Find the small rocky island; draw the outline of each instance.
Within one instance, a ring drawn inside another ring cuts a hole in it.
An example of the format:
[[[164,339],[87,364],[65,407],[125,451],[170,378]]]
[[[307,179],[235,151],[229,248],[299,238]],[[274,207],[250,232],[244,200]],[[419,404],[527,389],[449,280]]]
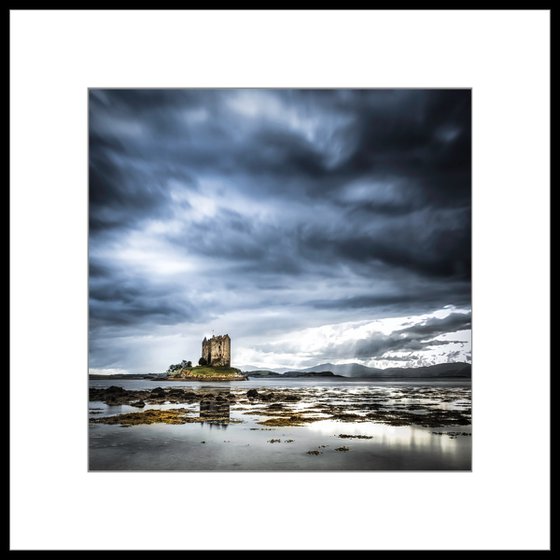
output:
[[[202,355],[198,362],[198,366],[193,366],[192,362],[184,360],[178,364],[172,364],[165,373],[165,379],[178,381],[182,380],[189,381],[225,381],[244,380],[248,379],[239,369],[231,367],[231,340],[228,334],[213,336],[209,339],[205,337],[202,343]]]

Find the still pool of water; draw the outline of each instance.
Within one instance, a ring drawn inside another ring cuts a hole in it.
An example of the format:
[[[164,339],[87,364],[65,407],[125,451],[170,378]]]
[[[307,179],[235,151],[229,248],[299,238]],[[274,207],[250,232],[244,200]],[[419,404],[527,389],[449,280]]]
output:
[[[300,471],[427,470],[471,470],[471,427],[464,425],[426,426],[416,425],[390,425],[373,421],[347,421],[324,419],[300,426],[270,427],[262,424],[263,418],[258,411],[266,405],[255,404],[252,408],[235,401],[227,405],[227,423],[204,422],[209,405],[202,397],[198,403],[147,405],[143,410],[184,408],[200,419],[198,423],[136,425],[127,427],[90,422],[89,433],[89,466],[92,471],[140,470],[145,471]],[[457,410],[470,412],[470,383],[451,381],[414,382],[406,381],[354,381],[254,380],[225,383],[194,383],[141,380],[91,380],[90,387],[121,386],[128,390],[143,390],[169,386],[243,396],[251,387],[263,392],[276,390],[291,391],[302,399],[293,405],[294,411],[322,403],[341,411],[352,410],[355,403],[381,402],[389,411],[418,410],[419,415],[424,414],[421,406],[434,410]],[[130,405],[110,406],[100,401],[89,401],[90,419],[139,411]]]

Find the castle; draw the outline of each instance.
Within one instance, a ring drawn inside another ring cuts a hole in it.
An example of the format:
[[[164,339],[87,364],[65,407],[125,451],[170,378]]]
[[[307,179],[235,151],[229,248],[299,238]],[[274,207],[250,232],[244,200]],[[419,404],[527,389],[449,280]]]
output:
[[[231,340],[228,334],[213,337],[209,339],[205,337],[202,343],[202,356],[210,366],[221,366],[230,367],[231,355]]]

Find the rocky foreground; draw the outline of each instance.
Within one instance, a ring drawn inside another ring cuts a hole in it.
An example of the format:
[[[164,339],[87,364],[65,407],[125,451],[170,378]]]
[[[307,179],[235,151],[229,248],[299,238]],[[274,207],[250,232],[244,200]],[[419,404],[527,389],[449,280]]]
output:
[[[149,390],[129,390],[116,386],[106,388],[90,388],[89,401],[101,401],[108,405],[128,405],[147,410],[91,418],[92,423],[117,424],[123,426],[156,423],[181,424],[195,422],[205,422],[225,424],[240,421],[240,415],[249,415],[257,417],[257,424],[271,428],[286,426],[301,426],[323,420],[334,420],[342,422],[371,422],[399,426],[412,425],[434,428],[449,426],[466,426],[471,424],[471,387],[370,387],[359,390],[343,390],[335,387],[277,388],[271,390],[251,389],[247,391],[240,389],[225,390],[191,389],[176,387],[163,388],[159,387]],[[170,404],[181,405],[176,408],[168,408]],[[156,408],[159,405],[166,405],[165,409]]]

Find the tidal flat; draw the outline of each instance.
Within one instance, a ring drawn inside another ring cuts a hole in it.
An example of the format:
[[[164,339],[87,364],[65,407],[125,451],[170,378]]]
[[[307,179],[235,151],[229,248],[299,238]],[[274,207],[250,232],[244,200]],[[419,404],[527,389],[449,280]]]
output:
[[[244,382],[218,385],[205,384],[115,381],[109,382],[89,382],[89,470],[269,471],[330,470],[471,470],[471,382],[369,382]]]

